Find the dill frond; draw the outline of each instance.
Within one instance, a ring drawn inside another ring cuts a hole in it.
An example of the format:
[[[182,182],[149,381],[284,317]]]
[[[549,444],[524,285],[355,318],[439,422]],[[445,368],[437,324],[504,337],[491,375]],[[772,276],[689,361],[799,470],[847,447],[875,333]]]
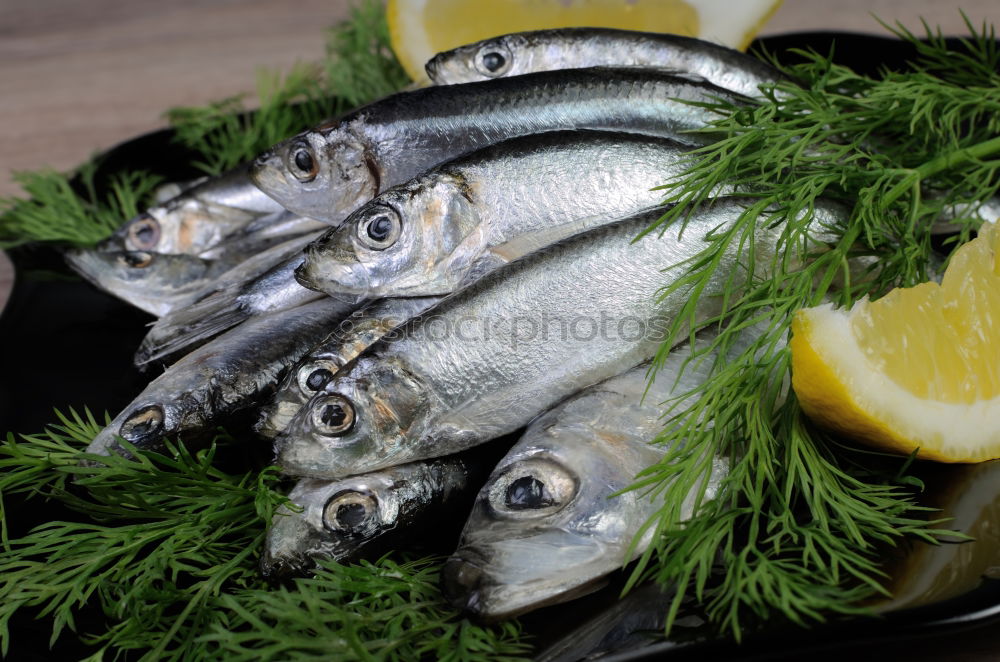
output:
[[[517,659],[529,652],[516,623],[490,628],[471,624],[447,605],[438,589],[439,558],[400,563],[388,559],[357,565],[326,564],[315,576],[276,590],[265,585],[257,567],[267,525],[275,508],[287,500],[276,490],[279,479],[276,468],[239,467],[233,474],[218,468],[218,454],[227,453],[247,461],[239,441],[223,434],[207,450],[195,453],[172,443],[165,454],[136,452],[136,458],[102,457],[103,466],[80,466],[86,445],[102,427],[89,412],[70,412],[39,435],[8,436],[0,451],[0,505],[18,499],[47,498],[81,515],[79,521],[53,521],[40,524],[18,538],[8,535],[8,512],[3,509],[3,548],[0,552],[0,652],[6,655],[19,634],[9,628],[12,617],[25,608],[52,624],[51,646],[68,630],[112,657],[134,650],[143,660],[244,659],[258,660],[376,658],[389,660],[434,659]],[[105,631],[82,631],[76,618],[87,609],[104,615]]]
[[[106,193],[100,195],[95,179],[98,163],[93,160],[80,167],[76,173],[67,175],[51,170],[16,172],[13,177],[29,196],[26,200],[16,196],[0,198],[0,250],[31,242],[58,242],[81,246],[91,246],[107,236],[121,225],[124,220],[136,215],[148,200],[161,178],[143,171],[120,172],[111,177]]]
[[[942,534],[915,500],[913,480],[903,475],[860,474],[827,436],[808,424],[789,388],[790,352],[785,345],[794,311],[828,299],[847,307],[862,296],[877,298],[893,288],[922,282],[941,264],[931,245],[931,228],[952,208],[978,205],[996,196],[1000,185],[1000,93],[995,70],[998,58],[991,28],[966,40],[964,56],[953,60],[945,40],[928,32],[926,43],[900,29],[899,36],[916,44],[919,57],[910,72],[885,71],[879,80],[861,76],[817,53],[798,52],[804,63],[783,68],[798,84],[780,83],[749,108],[716,104],[720,118],[705,130],[725,137],[695,152],[684,174],[663,186],[670,209],[645,232],[657,232],[684,221],[723,182],[745,190],[756,201],[732,228],[706,236],[704,250],[680,266],[680,274],[660,292],[706,292],[724,252],[735,252],[752,277],[746,287],[729,280],[720,315],[706,321],[696,318],[696,296],[675,320],[657,358],[657,365],[677,342],[710,325],[721,332],[692,358],[729,355],[740,331],[753,324],[766,329],[758,339],[728,362],[715,361],[712,377],[694,392],[693,403],[670,418],[671,425],[658,440],[674,449],[638,477],[634,487],[665,498],[664,505],[642,529],[655,532],[654,541],[640,559],[629,585],[648,578],[679,589],[668,616],[668,631],[686,594],[694,593],[715,626],[739,638],[746,629],[776,616],[801,624],[864,612],[861,601],[883,591],[878,552],[908,536],[934,542]],[[733,463],[716,501],[704,502],[694,518],[678,527],[682,497],[708,476],[710,456],[727,455]],[[833,227],[812,227],[814,206],[823,199],[843,204],[848,213]],[[764,226],[781,228],[772,256],[758,254],[752,240]],[[979,219],[956,219],[965,239]]]

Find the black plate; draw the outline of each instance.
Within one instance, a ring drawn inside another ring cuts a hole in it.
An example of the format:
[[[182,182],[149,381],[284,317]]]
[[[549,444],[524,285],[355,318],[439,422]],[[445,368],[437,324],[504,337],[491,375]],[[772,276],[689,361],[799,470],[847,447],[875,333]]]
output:
[[[918,469],[929,485],[924,502],[944,508],[944,515],[956,517],[953,527],[976,536],[977,541],[936,547],[916,543],[898,554],[892,572],[895,602],[879,606],[880,618],[844,620],[806,630],[780,625],[737,643],[702,635],[695,614],[672,641],[653,643],[648,633],[657,629],[656,619],[630,604],[623,615],[616,612],[617,577],[608,589],[565,607],[546,609],[524,619],[543,647],[560,641],[613,650],[602,659],[618,661],[660,659],[758,660],[763,659],[826,659],[825,654],[858,658],[954,659],[955,654],[980,650],[981,655],[961,659],[1000,659],[1000,636],[991,627],[1000,615],[1000,537],[1000,463],[967,466],[924,465]],[[21,247],[10,252],[18,278],[0,321],[0,431],[37,432],[53,420],[52,406],[118,413],[149,380],[134,369],[130,359],[152,318],[78,280],[51,277],[53,273],[70,275],[57,251],[48,247]],[[836,60],[860,72],[876,75],[881,67],[902,69],[914,54],[912,47],[895,39],[843,33],[800,33],[757,40],[754,45],[791,62],[796,56],[787,50],[806,47],[828,54],[833,46]],[[104,158],[96,181],[122,169],[144,169],[159,173],[172,182],[199,175],[187,165],[192,155],[172,142],[172,132],[165,130],[144,135],[110,150]],[[27,644],[16,658],[52,659],[47,650],[48,624],[20,620],[38,642],[13,642]],[[14,522],[14,531],[60,514],[35,507],[30,518]],[[68,635],[58,644],[59,652],[69,654],[77,650]]]

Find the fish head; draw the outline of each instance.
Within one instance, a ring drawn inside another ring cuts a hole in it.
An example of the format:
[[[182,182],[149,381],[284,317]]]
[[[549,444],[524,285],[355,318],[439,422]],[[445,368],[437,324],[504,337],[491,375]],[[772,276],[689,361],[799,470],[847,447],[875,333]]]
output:
[[[289,426],[296,415],[306,403],[329,383],[342,366],[334,356],[325,355],[320,357],[308,356],[297,364],[284,378],[271,402],[261,410],[261,415],[256,426],[257,432],[268,438],[274,438]]]
[[[376,195],[379,191],[381,176],[375,160],[363,144],[347,131],[335,128],[326,132],[308,131],[279,144],[258,157],[250,168],[250,179],[265,193],[290,211],[338,226],[347,214]]]
[[[527,65],[526,39],[523,35],[512,34],[488,39],[437,54],[426,63],[425,68],[429,78],[437,85],[482,81],[525,73],[532,70]]]
[[[117,416],[108,426],[101,430],[87,448],[87,453],[106,456],[117,454],[127,457],[132,456],[118,441],[122,439],[138,449],[157,451],[162,450],[164,438],[173,438],[189,415],[188,398],[153,399],[134,402]]]
[[[400,361],[392,357],[381,358],[362,357],[334,377],[325,388],[307,403],[276,442],[276,463],[287,474],[330,479],[374,470],[408,461],[405,455],[407,438],[414,429],[419,427],[429,410],[430,403],[422,384]]]
[[[544,433],[537,442],[519,443],[498,466],[479,494],[457,550],[444,567],[445,593],[455,606],[486,620],[499,620],[580,596],[599,587],[607,575],[628,562],[628,548],[648,509],[647,498],[632,491],[611,497],[632,482],[638,466],[618,444],[609,445],[595,441],[593,432],[582,428],[579,432],[560,430],[555,437]]]
[[[212,267],[211,261],[189,255],[160,254],[143,251],[110,251],[75,249],[67,251],[65,257],[70,266],[90,282],[141,309],[154,315],[161,316],[169,311],[174,302],[170,297],[193,289],[204,283]]]
[[[401,505],[400,495],[390,474],[373,473],[336,480],[301,479],[289,495],[293,507],[283,506],[276,511],[268,531],[261,567],[267,577],[283,577],[308,571],[318,560],[346,561],[356,559],[380,536],[395,529]]]
[[[372,298],[447,294],[457,288],[482,250],[486,237],[464,181],[451,175],[436,173],[386,192],[351,214],[342,226],[325,234],[305,250],[306,260],[297,275],[306,287],[330,293],[350,293]]]

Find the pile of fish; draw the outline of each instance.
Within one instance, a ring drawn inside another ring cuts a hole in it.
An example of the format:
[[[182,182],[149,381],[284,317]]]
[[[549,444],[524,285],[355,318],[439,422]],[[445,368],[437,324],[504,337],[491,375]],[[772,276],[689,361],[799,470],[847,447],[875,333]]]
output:
[[[172,187],[172,196],[128,223],[96,249],[70,252],[68,262],[94,284],[158,317],[135,356],[138,367],[163,371],[94,440],[88,451],[99,455],[160,447],[164,438],[194,439],[237,411],[259,411],[258,433],[273,441],[276,465],[299,481],[289,496],[300,509],[284,509],[273,520],[262,564],[270,575],[308,571],[318,559],[349,560],[415,544],[431,523],[468,517],[457,549],[445,567],[445,590],[455,604],[485,619],[504,618],[586,593],[644,549],[653,531],[633,545],[642,524],[663,504],[641,491],[619,493],[668,450],[648,443],[664,428],[664,403],[684,395],[705,378],[710,360],[683,365],[693,349],[677,346],[651,384],[646,370],[674,317],[693,295],[703,319],[718,314],[723,291],[731,296],[751,276],[733,253],[721,256],[718,281],[704,291],[657,296],[713,233],[731,226],[750,203],[725,185],[679,230],[634,239],[663,213],[661,185],[680,172],[692,149],[715,138],[704,129],[719,98],[740,105],[782,76],[755,58],[702,41],[667,35],[583,28],[506,35],[437,55],[426,66],[432,85],[395,94],[303,132],[228,174]],[[715,494],[727,471],[727,457],[707,457],[696,489],[679,509],[684,519]],[[781,228],[764,225],[754,240],[758,257],[772,251]],[[844,216],[839,207],[819,205],[813,216],[817,228],[832,227]]]

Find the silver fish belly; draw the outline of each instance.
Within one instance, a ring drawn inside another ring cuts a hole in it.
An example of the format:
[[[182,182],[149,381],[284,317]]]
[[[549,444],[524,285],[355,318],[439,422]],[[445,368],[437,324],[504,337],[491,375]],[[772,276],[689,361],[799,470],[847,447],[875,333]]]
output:
[[[485,472],[464,456],[405,464],[379,471],[335,480],[304,479],[299,481],[288,496],[302,511],[297,513],[284,506],[275,513],[268,531],[261,566],[266,576],[277,577],[306,572],[319,560],[347,561],[376,556],[392,550],[406,536],[419,535],[421,528],[442,517],[465,517],[465,512],[457,513],[454,508],[460,500],[468,509],[467,497],[478,489]]]
[[[413,297],[409,298],[379,300],[355,312],[341,323],[339,328],[314,347],[288,372],[271,401],[263,407],[255,430],[263,436],[272,439],[284,430],[307,401],[322,390],[338,371],[400,325],[426,311],[439,301],[441,297]]]
[[[721,97],[737,103],[744,98],[712,85],[679,78],[657,70],[637,68],[596,68],[543,72],[462,85],[437,86],[395,94],[279,144],[255,160],[250,177],[266,193],[292,211],[337,225],[350,213],[383,190],[406,181],[430,167],[460,155],[509,138],[557,130],[590,129],[623,131],[683,139],[695,145],[711,141],[709,136],[683,132],[702,127],[716,117],[710,110],[684,101],[709,102]]]
[[[158,449],[163,438],[208,429],[222,416],[255,404],[266,390],[275,386],[285,370],[315,343],[316,339],[352,310],[334,299],[325,299],[295,309],[257,318],[239,326],[186,356],[157,378],[96,437],[87,449],[89,453],[108,455],[121,449],[116,437],[121,437],[139,449]]]
[[[581,27],[552,29],[509,34],[469,44],[436,55],[425,66],[429,78],[436,84],[453,84],[487,80],[543,71],[600,66],[650,66],[698,76],[720,87],[748,96],[760,96],[759,85],[786,80],[782,73],[758,59],[736,50],[699,39],[677,35],[602,28]]]
[[[691,392],[707,380],[716,355],[710,351],[692,362],[691,345],[683,345],[670,352],[650,383],[647,363],[582,391],[533,421],[505,457],[499,462],[479,494],[456,551],[446,565],[443,578],[446,593],[455,606],[487,620],[506,618],[554,603],[563,602],[598,588],[603,578],[640,555],[652,540],[652,529],[632,546],[642,526],[662,505],[662,498],[654,499],[642,491],[624,491],[640,471],[659,461],[667,447],[649,445],[667,424],[664,412],[681,413],[694,397]],[[713,499],[728,469],[728,459],[705,456],[698,488],[688,495],[679,510],[681,521],[691,517],[699,499]],[[730,349],[733,356],[744,350],[765,330],[762,325],[743,331]],[[704,352],[711,334],[699,336],[698,345]]]
[[[671,320],[690,294],[682,289],[659,301],[656,293],[679,269],[667,269],[700,252],[705,234],[735,222],[749,203],[741,199],[721,199],[691,216],[681,238],[674,230],[633,243],[632,239],[658,216],[657,211],[583,234],[504,267],[437,305],[418,321],[400,327],[392,340],[379,342],[339,374],[298,415],[276,444],[277,462],[288,474],[332,478],[456,452],[513,431],[570,394],[653,357]],[[725,253],[713,281],[698,300],[698,317],[716,315],[724,286],[732,293],[742,280],[734,249]],[[768,228],[755,236],[757,256],[772,254],[781,228]]]
[[[662,193],[654,188],[681,174],[684,162],[690,158],[688,147],[668,139],[605,131],[561,131],[510,139],[440,165],[406,183],[387,190],[352,214],[341,227],[329,231],[305,249],[305,260],[297,275],[302,285],[329,293],[348,293],[372,297],[445,295],[506,263],[567,237],[661,203]]]

